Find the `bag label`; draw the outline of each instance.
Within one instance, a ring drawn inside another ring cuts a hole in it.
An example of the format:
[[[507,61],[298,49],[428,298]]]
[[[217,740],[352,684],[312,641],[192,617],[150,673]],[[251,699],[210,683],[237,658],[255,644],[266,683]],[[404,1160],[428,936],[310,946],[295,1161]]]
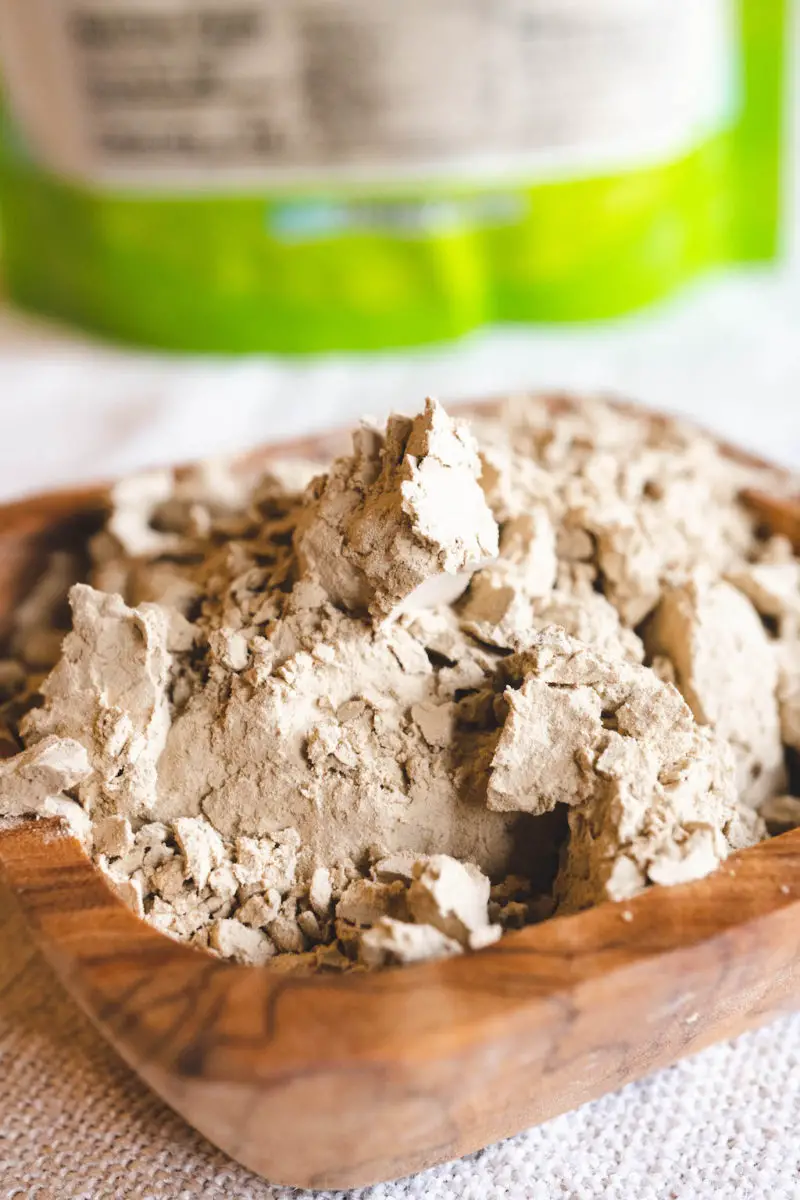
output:
[[[0,6],[0,44],[11,109],[29,155],[61,176],[92,184],[191,191],[329,181],[550,179],[663,161],[676,156],[730,119],[736,106],[736,24],[733,0],[406,0],[398,6],[375,0],[27,0]]]

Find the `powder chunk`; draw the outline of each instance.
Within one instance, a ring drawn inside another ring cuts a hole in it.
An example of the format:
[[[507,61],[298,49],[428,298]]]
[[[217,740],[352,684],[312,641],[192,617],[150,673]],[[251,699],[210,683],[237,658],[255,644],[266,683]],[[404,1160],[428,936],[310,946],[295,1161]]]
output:
[[[383,916],[375,926],[363,934],[360,941],[360,956],[363,963],[372,968],[396,964],[404,964],[457,955],[463,952],[462,945],[456,940],[447,936],[439,929],[431,925],[421,924],[411,924]]]
[[[742,800],[755,807],[786,785],[777,698],[777,670],[774,650],[750,602],[727,582],[711,582],[697,575],[685,585],[665,591],[647,634],[648,649],[668,656],[675,668],[677,684],[700,724],[710,725],[731,744],[737,764],[737,783]]]
[[[127,818],[117,815],[113,815],[96,820],[94,824],[94,842],[97,852],[113,858],[118,858],[124,856],[134,847],[134,837],[130,822]]]
[[[321,971],[336,972],[337,973],[356,969],[356,964],[342,952],[336,942],[315,946],[314,951],[315,966]]]
[[[139,917],[145,917],[143,885],[141,878],[129,876],[116,864],[110,864],[102,857],[97,860],[104,877],[111,888],[130,909]]]
[[[293,840],[280,844],[270,838],[257,839],[246,837],[241,837],[236,840],[236,859],[233,869],[235,877],[241,885],[262,890],[274,889],[283,895],[294,884],[297,863],[296,844]]]
[[[91,766],[84,746],[76,740],[49,735],[11,759],[0,760],[0,816],[17,816],[27,814],[45,815],[47,801],[76,786],[91,776]]]
[[[194,880],[197,887],[202,890],[206,885],[213,869],[223,864],[225,860],[225,850],[221,837],[211,824],[202,817],[181,817],[174,821],[173,828],[178,845],[184,858],[186,875]]]
[[[319,919],[327,916],[330,908],[332,897],[332,885],[330,872],[327,868],[319,867],[312,872],[309,887],[309,902],[313,911]]]
[[[428,745],[435,748],[447,746],[452,741],[454,720],[454,709],[452,704],[446,703],[438,705],[430,702],[425,702],[411,706],[411,713],[412,717],[420,729]]]
[[[405,899],[405,888],[401,882],[389,883],[374,882],[366,879],[359,879],[350,883],[343,893],[336,906],[336,918],[357,926],[367,927],[376,923],[383,915],[397,915],[398,909]]]
[[[593,799],[569,811],[570,839],[555,889],[560,911],[575,911],[606,899],[619,900],[633,897],[649,883],[674,884],[701,877],[716,868],[731,851],[753,843],[763,836],[763,827],[751,811],[737,806],[734,764],[710,730],[696,729],[686,756],[681,761],[663,757],[655,744],[643,746],[634,740],[610,733],[608,746],[597,762],[598,785]]]
[[[561,495],[565,505],[564,519],[570,529],[583,528],[592,536],[596,548],[591,560],[605,593],[627,626],[636,626],[657,606],[662,588],[678,574],[683,576],[702,564],[721,574],[742,556],[752,539],[752,528],[736,498],[741,468],[721,456],[708,437],[686,427],[646,418],[622,428],[626,421],[607,411],[607,428],[578,414],[562,426],[558,443],[549,457],[564,483]],[[598,416],[605,406],[597,404]]]
[[[792,560],[779,562],[763,562],[739,566],[728,575],[728,581],[745,594],[762,616],[780,620],[782,634],[797,634],[800,624],[800,561]]]
[[[47,798],[42,805],[41,814],[43,816],[59,818],[66,826],[70,834],[80,842],[87,853],[92,852],[93,842],[93,828],[91,818],[79,804],[65,796],[60,795]]]
[[[373,878],[377,881],[385,883],[390,883],[398,880],[408,884],[414,877],[414,870],[419,863],[423,863],[428,860],[409,851],[382,857],[372,865],[371,872]]]
[[[508,689],[505,694],[510,708],[492,761],[487,803],[490,808],[501,811],[523,811],[538,815],[553,809],[557,803],[576,804],[590,795],[592,784],[586,769],[586,756],[602,733],[601,699],[590,687],[557,688],[530,676],[518,691]]]
[[[627,625],[637,626],[658,602],[661,588],[661,574],[664,568],[664,550],[656,522],[650,521],[642,514],[620,513],[616,519],[612,517],[604,524],[598,521],[590,521],[590,526],[597,535],[597,560],[607,582],[607,593]]]
[[[323,941],[325,926],[321,925],[319,920],[314,912],[309,909],[298,914],[297,919],[297,924],[305,939],[313,943],[317,943]]]
[[[677,882],[709,872],[732,850],[761,837],[761,827],[756,817],[738,812],[732,763],[727,746],[695,723],[687,705],[673,686],[658,679],[650,670],[623,660],[607,659],[556,629],[540,633],[527,651],[503,661],[503,672],[512,679],[523,677],[522,685],[506,692],[509,709],[491,765],[487,802],[542,813],[560,802],[569,805],[570,838],[555,887],[562,911],[636,894],[650,882]]]
[[[232,901],[239,891],[239,887],[230,860],[227,856],[230,852],[230,848],[225,846],[226,859],[221,865],[210,872],[208,879],[208,887],[215,895],[227,901]]]
[[[132,870],[142,866],[148,870],[152,870],[174,856],[174,850],[171,844],[171,834],[167,826],[161,822],[147,822],[138,829],[134,836],[134,849],[121,861],[125,868]]]
[[[327,476],[320,477],[311,487],[306,508],[297,527],[295,542],[302,570],[314,575],[334,602],[356,611],[365,611],[382,618],[429,578],[443,572],[451,575],[498,553],[498,529],[479,486],[480,468],[476,443],[463,426],[452,421],[437,402],[428,400],[423,414],[413,419],[397,416],[390,418],[384,438],[366,427],[354,438],[354,456],[336,460]]]
[[[278,950],[288,953],[302,953],[306,948],[306,943],[302,931],[295,918],[287,915],[281,914],[270,923],[268,930],[271,938]]]
[[[65,640],[63,658],[41,686],[45,706],[30,711],[22,726],[27,741],[35,741],[50,735],[82,742],[87,752],[93,774],[79,788],[80,799],[87,811],[112,811],[131,817],[145,814],[155,805],[157,782],[156,764],[164,745],[169,725],[167,690],[170,657],[167,650],[168,618],[162,609],[148,604],[132,610],[117,595],[106,595],[79,583],[70,592],[74,628]]]
[[[242,633],[228,629],[220,629],[214,631],[209,637],[209,647],[215,658],[224,666],[233,671],[240,671],[245,669],[249,660],[249,652],[247,640]]]
[[[532,623],[534,628],[541,631],[551,625],[558,625],[571,635],[601,653],[613,657],[622,657],[636,663],[641,662],[644,656],[644,648],[640,639],[635,632],[622,624],[618,612],[605,597],[590,587],[571,594],[558,588],[534,606]]]
[[[478,571],[473,577],[461,611],[464,629],[492,645],[504,645],[508,643],[504,637],[497,639],[496,630],[508,636],[530,626],[531,605],[517,588],[512,574],[500,567]]]
[[[535,505],[529,509],[513,516],[503,523],[500,535],[499,553],[503,560],[515,568],[518,585],[528,598],[546,596],[552,589],[557,578],[558,562],[556,550],[556,531],[546,508],[542,505]]]
[[[257,929],[252,929],[233,919],[223,918],[214,923],[211,927],[209,935],[209,945],[222,956],[231,958],[238,962],[253,965],[264,965],[275,953],[275,946],[267,935]]]
[[[488,916],[490,881],[473,864],[464,864],[445,855],[420,859],[410,865],[399,861],[393,869],[390,858],[377,866],[377,873],[392,877],[390,882],[355,879],[346,887],[336,907],[338,936],[352,946],[362,962],[369,965],[395,961],[413,961],[436,954],[456,952],[449,947],[450,941],[460,948],[478,949],[493,942],[501,934],[501,927],[490,923]],[[399,926],[409,924],[427,932],[409,935]]]
[[[600,652],[614,656],[621,655],[635,662],[642,662],[645,648],[634,631],[622,625],[617,610],[590,585],[575,585],[575,591],[567,591],[560,586],[544,595],[531,597],[514,571],[502,562],[496,566],[477,572],[461,607],[462,630],[489,646],[520,651],[529,643],[532,631],[541,631],[555,624]]]
[[[186,869],[180,857],[172,856],[148,872],[147,879],[149,887],[167,901],[173,901],[184,893],[184,883],[187,879]]]
[[[156,530],[152,522],[158,507],[171,497],[174,485],[172,472],[168,470],[155,470],[132,475],[117,482],[111,490],[111,513],[107,526],[107,532],[112,535],[126,554],[133,557],[149,554],[169,552],[176,544],[175,537]]]
[[[177,892],[169,891],[168,898],[158,894],[153,896],[147,907],[147,919],[162,932],[179,940],[192,941],[201,933],[207,946],[210,919],[221,914],[211,911],[211,906],[203,902],[203,898],[193,889],[188,888]]]
[[[446,855],[435,855],[415,867],[413,881],[408,889],[407,900],[408,909],[417,924],[433,926],[465,947],[476,949],[488,944],[500,935],[500,927],[492,928],[488,916],[490,880],[471,864],[464,864]]]
[[[280,907],[280,895],[274,889],[267,893],[253,895],[236,911],[236,918],[244,924],[254,928],[265,928],[278,918]]]
[[[461,609],[462,627],[480,640],[494,646],[516,648],[524,642],[534,623],[533,615],[537,602],[550,595],[557,576],[556,536],[552,521],[543,506],[536,506],[531,511],[517,514],[503,524],[500,537],[500,560],[494,565],[475,573]]]

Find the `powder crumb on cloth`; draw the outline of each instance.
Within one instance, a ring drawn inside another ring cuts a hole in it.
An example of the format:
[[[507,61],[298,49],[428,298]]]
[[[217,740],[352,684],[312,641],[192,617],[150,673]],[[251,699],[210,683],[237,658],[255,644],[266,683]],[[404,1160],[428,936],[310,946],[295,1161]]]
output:
[[[738,497],[743,486],[786,487],[780,474],[736,463],[693,428],[588,399],[575,406],[529,397],[507,400],[495,415],[456,422],[432,399],[416,417],[392,416],[384,432],[365,424],[353,437],[353,449],[319,474],[306,463],[274,464],[260,476],[216,463],[129,478],[112,489],[105,528],[92,539],[88,579],[74,556],[61,555],[30,595],[0,667],[0,728],[11,753],[0,761],[0,813],[60,816],[69,822],[121,898],[164,933],[228,958],[288,970],[356,970],[470,952],[492,944],[504,931],[603,901],[629,899],[647,886],[696,879],[766,832],[797,823],[785,764],[800,745],[800,565],[783,539],[766,539]]]

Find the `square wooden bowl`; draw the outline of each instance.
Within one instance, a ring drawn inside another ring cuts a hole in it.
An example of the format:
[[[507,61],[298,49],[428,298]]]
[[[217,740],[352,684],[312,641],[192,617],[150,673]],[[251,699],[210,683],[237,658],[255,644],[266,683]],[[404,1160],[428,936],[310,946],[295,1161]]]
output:
[[[234,1158],[273,1182],[315,1188],[344,1188],[390,1179],[463,1155],[583,1103],[703,1047],[800,1006],[800,830],[738,853],[709,878],[675,888],[653,888],[636,898],[506,934],[495,946],[463,957],[366,974],[301,976],[233,964],[171,940],[134,916],[111,891],[78,844],[56,821],[7,821],[0,836],[0,865],[30,924],[33,934],[65,986],[132,1067],[189,1122]],[[107,495],[103,488],[43,495],[0,509],[0,640],[16,603],[53,547],[76,543],[98,522]],[[258,452],[258,462],[289,453],[326,457],[343,443],[339,435]]]

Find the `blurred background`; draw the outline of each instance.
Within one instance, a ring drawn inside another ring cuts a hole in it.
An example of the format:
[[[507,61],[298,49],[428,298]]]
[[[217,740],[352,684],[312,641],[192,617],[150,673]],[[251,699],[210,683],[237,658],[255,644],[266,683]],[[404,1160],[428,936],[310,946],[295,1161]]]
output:
[[[791,179],[798,149],[796,76],[800,45],[798,6],[787,0],[409,0],[400,8],[379,0],[241,0],[200,6],[181,0],[0,1],[0,78],[4,81],[0,141],[0,497],[115,475],[135,467],[218,453],[420,403],[428,392],[448,400],[515,390],[553,387],[611,391],[693,417],[749,447],[800,467],[800,272],[794,252],[800,212]]]

